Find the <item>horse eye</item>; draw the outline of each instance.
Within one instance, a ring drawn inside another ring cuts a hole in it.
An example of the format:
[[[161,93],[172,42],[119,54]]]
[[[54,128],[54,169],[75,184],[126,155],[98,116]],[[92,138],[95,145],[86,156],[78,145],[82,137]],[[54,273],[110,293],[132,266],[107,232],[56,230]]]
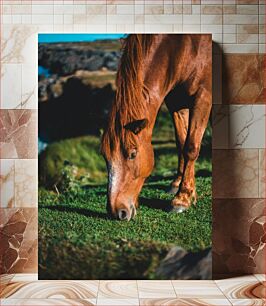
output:
[[[137,154],[137,152],[135,149],[131,151],[128,158],[131,160],[135,159]]]

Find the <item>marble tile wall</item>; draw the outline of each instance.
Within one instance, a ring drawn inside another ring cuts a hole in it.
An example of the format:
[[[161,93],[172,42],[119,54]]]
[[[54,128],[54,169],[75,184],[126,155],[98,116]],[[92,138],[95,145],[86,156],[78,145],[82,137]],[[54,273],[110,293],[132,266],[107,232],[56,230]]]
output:
[[[262,259],[265,254],[265,140],[264,54],[265,50],[265,0],[1,0],[0,5],[0,35],[1,39],[0,58],[0,160],[0,207],[1,213],[0,234],[3,239],[0,248],[1,273],[37,272],[37,100],[37,33],[108,32],[139,32],[212,33],[213,37],[213,193],[214,200],[213,207],[214,222],[213,229],[213,271],[215,275],[238,273],[263,273],[265,269]],[[101,293],[104,301],[104,289],[100,289]],[[143,283],[143,292],[147,292]],[[145,293],[148,303],[149,296]]]

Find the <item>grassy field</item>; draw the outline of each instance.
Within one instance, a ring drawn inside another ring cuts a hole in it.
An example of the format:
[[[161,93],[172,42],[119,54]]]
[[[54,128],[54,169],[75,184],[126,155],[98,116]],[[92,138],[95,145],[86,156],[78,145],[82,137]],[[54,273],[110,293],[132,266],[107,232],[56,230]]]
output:
[[[172,124],[168,112],[162,111],[157,120],[153,140],[156,160],[156,164],[152,175],[147,181],[140,195],[140,206],[136,219],[129,222],[121,222],[108,219],[106,213],[106,173],[104,161],[99,154],[99,139],[91,136],[67,140],[49,145],[46,151],[42,156],[40,166],[39,211],[39,277],[45,279],[156,279],[156,269],[171,247],[178,245],[190,251],[195,251],[209,247],[211,242],[211,128],[207,130],[204,139],[200,156],[196,166],[196,177],[197,191],[199,196],[197,206],[182,214],[171,214],[164,211],[172,197],[167,192],[177,166],[177,157]]]

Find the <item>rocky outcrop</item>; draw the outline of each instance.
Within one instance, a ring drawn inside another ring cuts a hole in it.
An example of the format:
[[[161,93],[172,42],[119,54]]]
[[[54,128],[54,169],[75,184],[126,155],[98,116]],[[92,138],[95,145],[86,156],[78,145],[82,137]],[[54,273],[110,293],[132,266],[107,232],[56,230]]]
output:
[[[186,251],[180,247],[173,247],[169,252],[165,258],[161,263],[156,272],[158,278],[167,279],[178,280],[204,280],[212,278],[212,260],[211,249],[208,249],[194,253],[190,253]]]
[[[73,74],[76,70],[97,71],[103,69],[114,71],[116,71],[121,52],[120,53],[121,44],[116,40],[104,40],[100,41],[81,43],[59,43],[39,44],[38,57],[38,65],[44,67],[52,74],[56,74],[62,76]]]
[[[104,127],[105,122],[115,94],[115,72],[105,71],[92,72],[84,71],[78,71],[74,74],[66,77],[61,77],[53,76],[39,80],[39,134],[40,140],[47,143],[67,138],[85,135],[98,135],[100,129]]]

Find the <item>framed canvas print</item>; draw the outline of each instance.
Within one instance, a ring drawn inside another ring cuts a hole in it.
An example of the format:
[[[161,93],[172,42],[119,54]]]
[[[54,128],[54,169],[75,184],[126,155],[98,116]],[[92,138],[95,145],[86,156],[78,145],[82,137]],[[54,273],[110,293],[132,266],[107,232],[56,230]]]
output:
[[[212,130],[209,121],[212,102],[212,37],[206,34],[40,34],[38,47],[39,79],[39,240],[39,279],[211,279],[212,176],[211,157]]]

